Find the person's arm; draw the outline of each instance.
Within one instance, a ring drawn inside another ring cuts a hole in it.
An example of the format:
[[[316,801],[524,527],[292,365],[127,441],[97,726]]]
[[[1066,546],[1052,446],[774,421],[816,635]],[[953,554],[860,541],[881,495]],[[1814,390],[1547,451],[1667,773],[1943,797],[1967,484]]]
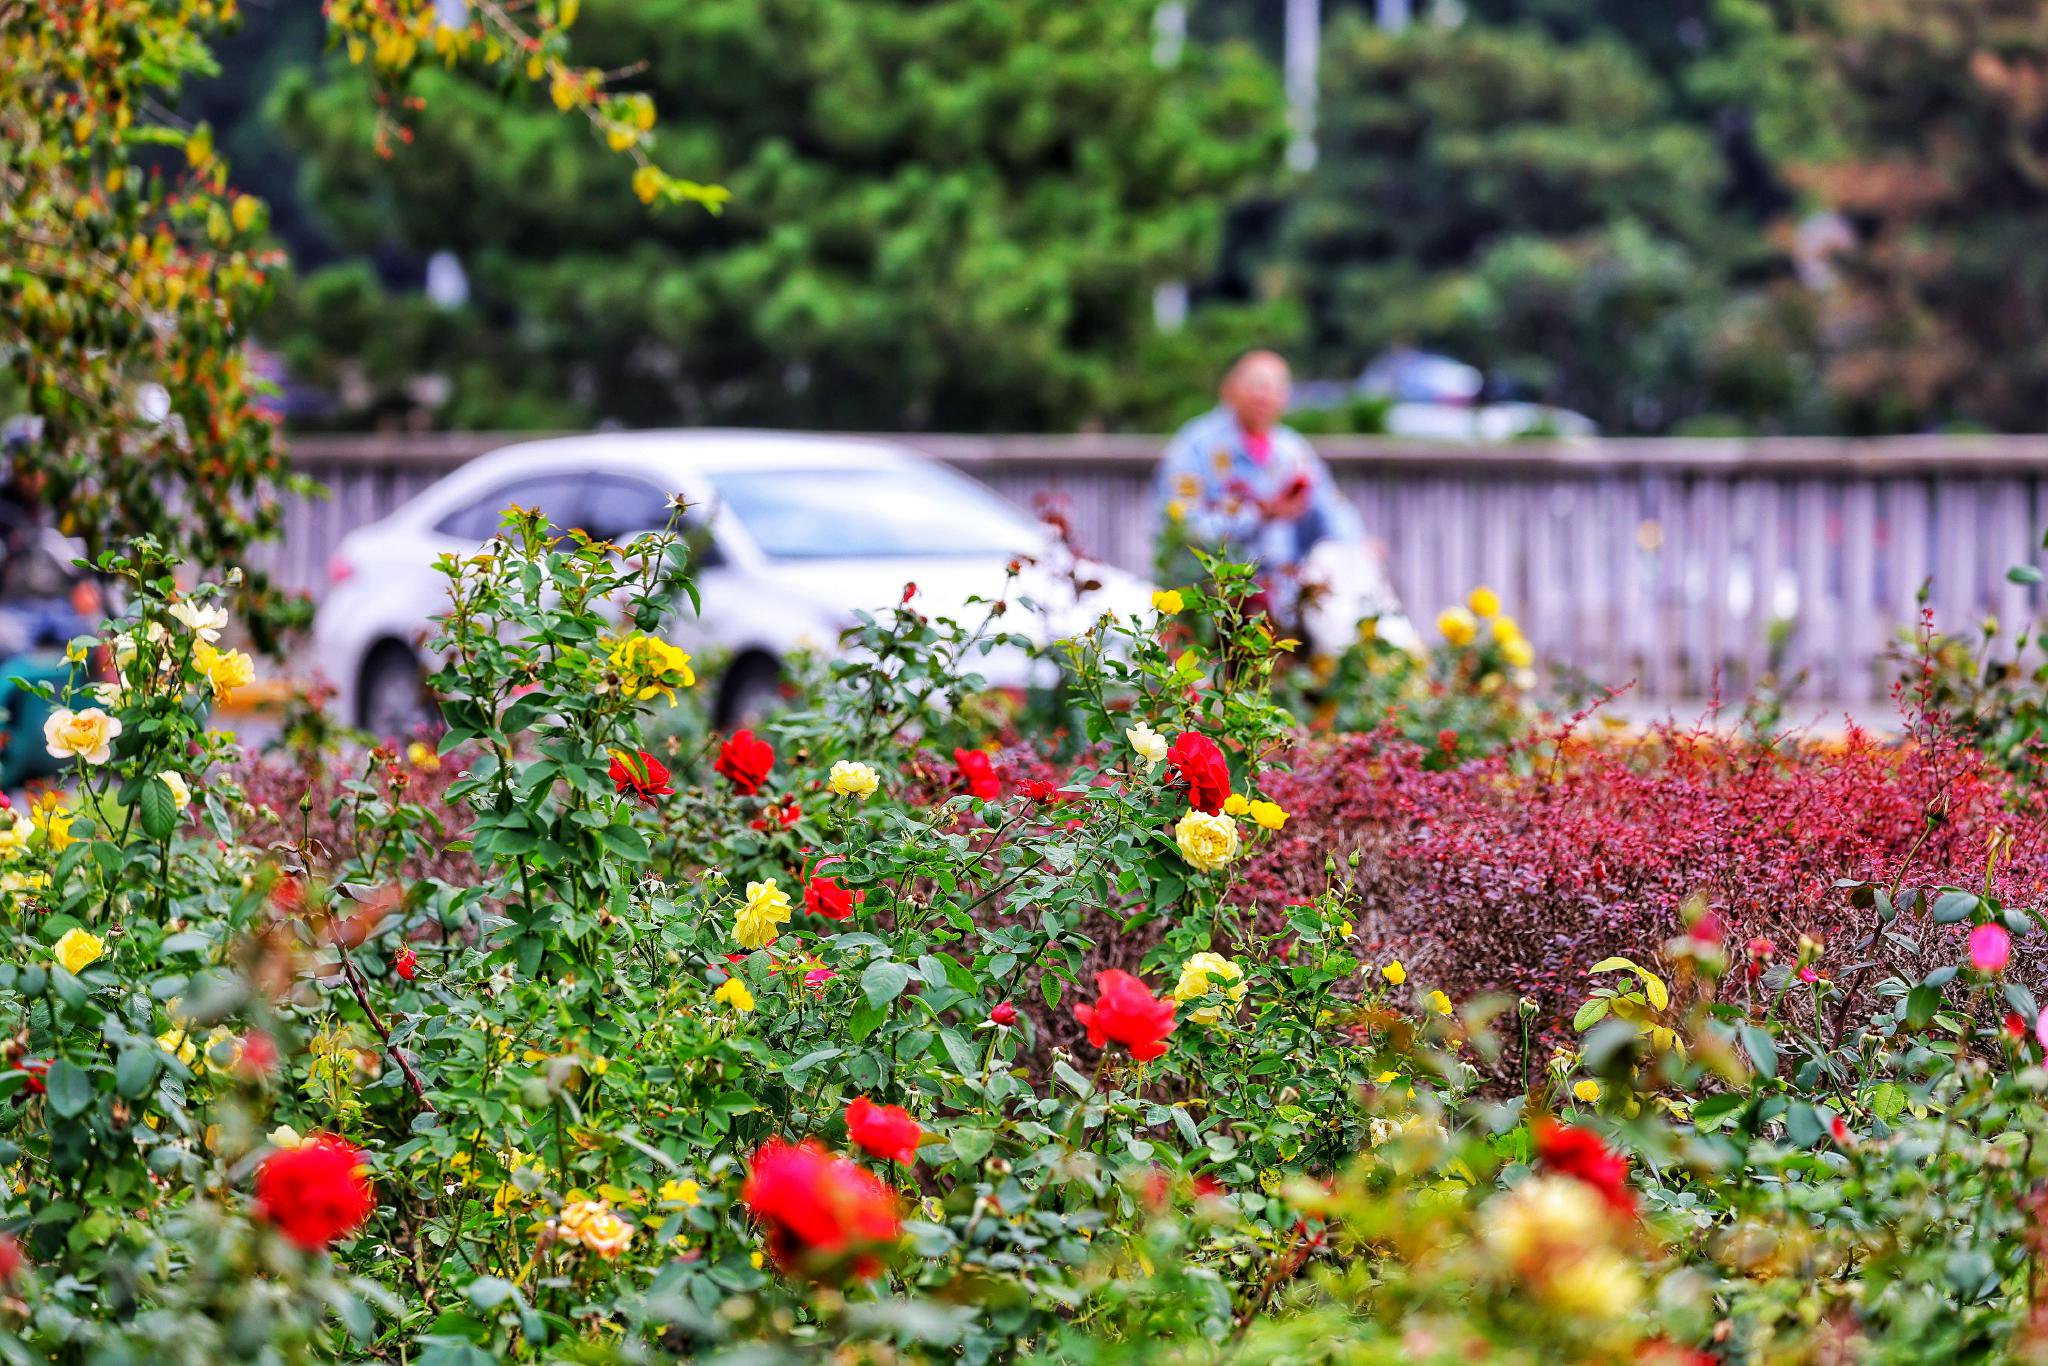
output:
[[[1155,495],[1158,518],[1163,522],[1177,506],[1188,539],[1207,547],[1218,543],[1229,530],[1212,496],[1204,462],[1209,458],[1200,440],[1201,424],[1184,426],[1168,445],[1155,479]]]

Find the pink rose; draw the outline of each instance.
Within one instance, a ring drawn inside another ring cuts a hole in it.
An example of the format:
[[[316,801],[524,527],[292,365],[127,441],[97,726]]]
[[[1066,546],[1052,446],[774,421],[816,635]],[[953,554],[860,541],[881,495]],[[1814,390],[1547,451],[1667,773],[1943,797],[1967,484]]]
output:
[[[2007,967],[2011,957],[2011,937],[2001,925],[1986,923],[1973,927],[1968,940],[1968,951],[1972,966],[1981,973],[2000,973]]]

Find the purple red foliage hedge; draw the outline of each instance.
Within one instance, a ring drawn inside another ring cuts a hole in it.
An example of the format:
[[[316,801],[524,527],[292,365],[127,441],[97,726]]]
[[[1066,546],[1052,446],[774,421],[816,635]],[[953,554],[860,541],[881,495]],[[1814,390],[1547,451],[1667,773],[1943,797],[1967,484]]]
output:
[[[2036,795],[2016,793],[2005,776],[1972,750],[1938,740],[1897,745],[1853,730],[1843,741],[1762,747],[1734,736],[1667,728],[1626,745],[1579,742],[1553,733],[1443,772],[1425,767],[1429,752],[1386,731],[1307,742],[1265,788],[1292,814],[1283,834],[1241,869],[1245,902],[1271,911],[1321,892],[1328,858],[1359,854],[1360,952],[1400,955],[1413,976],[1460,996],[1491,989],[1535,996],[1549,1014],[1568,1011],[1585,997],[1589,966],[1616,952],[1649,961],[1680,926],[1680,907],[1695,892],[1705,897],[1737,943],[1763,935],[1788,948],[1804,932],[1826,943],[1855,924],[1836,879],[1903,880],[1903,885],[1981,887],[1992,833],[2009,829],[2016,840],[1993,885],[2009,906],[2039,906],[2048,892],[2048,837]],[[1924,957],[1934,962],[1960,961],[1961,934],[1922,922],[1905,930],[1924,935]],[[2019,960],[2043,957],[2033,938],[2020,940]]]

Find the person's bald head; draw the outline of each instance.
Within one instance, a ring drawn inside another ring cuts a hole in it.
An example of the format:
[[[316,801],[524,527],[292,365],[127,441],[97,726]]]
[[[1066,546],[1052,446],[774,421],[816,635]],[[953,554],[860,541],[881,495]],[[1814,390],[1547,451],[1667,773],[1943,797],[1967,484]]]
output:
[[[1268,350],[1255,350],[1241,357],[1225,375],[1220,390],[1221,399],[1236,415],[1242,427],[1249,432],[1264,432],[1273,426],[1286,411],[1291,394],[1291,372],[1286,362],[1278,353]]]

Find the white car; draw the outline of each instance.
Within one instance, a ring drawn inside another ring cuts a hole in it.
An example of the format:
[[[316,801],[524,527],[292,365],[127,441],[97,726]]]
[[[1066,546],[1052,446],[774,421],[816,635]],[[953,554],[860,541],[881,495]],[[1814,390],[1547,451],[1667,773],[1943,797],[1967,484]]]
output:
[[[432,618],[446,609],[445,580],[432,566],[442,551],[470,552],[497,532],[507,505],[540,509],[557,526],[615,542],[668,523],[670,496],[678,494],[707,525],[708,548],[695,567],[703,608],[698,616],[684,602],[672,633],[679,647],[730,659],[716,685],[714,715],[722,726],[751,720],[774,703],[782,663],[794,650],[828,651],[859,610],[877,612],[896,607],[908,582],[918,584],[917,609],[976,623],[986,608],[968,608],[968,598],[1002,595],[1008,564],[1019,557],[1035,558],[1010,593],[1045,605],[1039,616],[1012,609],[1003,627],[1045,641],[1083,629],[1103,612],[1134,613],[1149,605],[1150,584],[1108,566],[1084,563],[1078,576],[1101,585],[1077,602],[1049,530],[973,480],[908,449],[872,441],[775,432],[694,430],[599,434],[533,441],[501,449],[467,463],[384,518],[350,532],[335,554],[314,628],[314,666],[336,690],[341,717],[383,737],[403,734],[431,716],[422,690]],[[993,686],[1020,686],[1032,681],[1022,651],[997,651],[973,663]]]

